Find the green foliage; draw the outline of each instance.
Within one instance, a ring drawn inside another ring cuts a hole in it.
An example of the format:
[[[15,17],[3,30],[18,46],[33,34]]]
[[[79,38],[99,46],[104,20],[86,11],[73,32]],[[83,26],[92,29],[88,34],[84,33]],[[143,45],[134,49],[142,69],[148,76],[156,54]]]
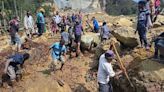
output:
[[[127,15],[136,14],[137,8],[137,4],[136,4],[131,0],[107,0],[107,2],[106,11],[111,15]]]

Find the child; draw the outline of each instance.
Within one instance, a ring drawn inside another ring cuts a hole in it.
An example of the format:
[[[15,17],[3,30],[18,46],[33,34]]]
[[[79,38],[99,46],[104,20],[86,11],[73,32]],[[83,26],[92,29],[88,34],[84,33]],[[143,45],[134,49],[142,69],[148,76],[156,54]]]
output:
[[[144,41],[144,45],[146,49],[150,49],[149,48],[146,36],[147,28],[147,24],[148,20],[147,22],[149,14],[149,13],[148,9],[147,11],[145,7],[146,3],[145,1],[140,1],[138,4],[139,11],[138,16],[138,21],[137,28],[136,32],[137,30],[139,35],[141,46],[142,48],[143,44]]]
[[[50,26],[51,26],[51,31],[53,37],[55,33],[56,35],[57,33],[57,26],[56,22],[52,19]]]

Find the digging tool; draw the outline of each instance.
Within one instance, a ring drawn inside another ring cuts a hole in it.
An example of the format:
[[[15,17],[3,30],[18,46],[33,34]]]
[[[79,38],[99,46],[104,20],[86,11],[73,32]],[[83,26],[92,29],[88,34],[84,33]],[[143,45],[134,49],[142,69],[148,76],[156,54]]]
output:
[[[123,62],[122,62],[117,50],[115,44],[114,46],[114,42],[112,42],[112,45],[117,57],[120,64],[120,67],[124,73],[132,88],[133,87],[134,87],[127,73],[126,69],[123,64]]]

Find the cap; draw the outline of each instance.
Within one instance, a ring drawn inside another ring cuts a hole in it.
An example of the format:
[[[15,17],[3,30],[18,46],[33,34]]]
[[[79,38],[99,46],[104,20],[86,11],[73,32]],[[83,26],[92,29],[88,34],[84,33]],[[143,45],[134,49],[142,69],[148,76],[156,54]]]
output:
[[[114,58],[114,52],[112,50],[108,50],[105,54],[105,58],[106,57]]]

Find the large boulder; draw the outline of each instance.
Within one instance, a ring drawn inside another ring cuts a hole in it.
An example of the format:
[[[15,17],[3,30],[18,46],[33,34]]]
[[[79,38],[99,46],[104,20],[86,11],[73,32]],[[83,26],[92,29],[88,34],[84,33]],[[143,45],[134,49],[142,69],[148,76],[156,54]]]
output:
[[[82,35],[81,42],[81,47],[84,49],[90,49],[90,48],[92,44],[97,45],[100,43],[100,36],[99,38],[100,34],[98,33],[94,33],[88,32],[84,35]]]
[[[112,33],[117,40],[122,44],[127,47],[133,48],[137,46],[138,46],[139,43],[137,37],[134,33],[134,29],[130,27],[121,27],[114,29],[112,32]]]
[[[164,25],[164,16],[162,15],[158,15],[157,19],[155,23],[153,23],[153,27],[155,28],[160,27],[163,25]]]
[[[131,27],[133,24],[134,23],[130,20],[126,18],[120,18],[120,19],[115,21],[113,25],[115,25],[117,27],[124,27],[122,26],[127,27]]]
[[[96,68],[97,70],[98,66],[99,63],[98,63],[100,56],[108,50],[110,50],[112,46],[111,42],[112,44],[112,40],[113,41],[116,48],[119,54],[121,53],[121,48],[120,43],[116,40],[118,39],[116,39],[112,37],[112,38],[106,41],[106,43],[102,44],[104,43],[99,44],[96,48],[93,49],[95,56],[94,55],[95,62],[92,63],[92,68]]]

